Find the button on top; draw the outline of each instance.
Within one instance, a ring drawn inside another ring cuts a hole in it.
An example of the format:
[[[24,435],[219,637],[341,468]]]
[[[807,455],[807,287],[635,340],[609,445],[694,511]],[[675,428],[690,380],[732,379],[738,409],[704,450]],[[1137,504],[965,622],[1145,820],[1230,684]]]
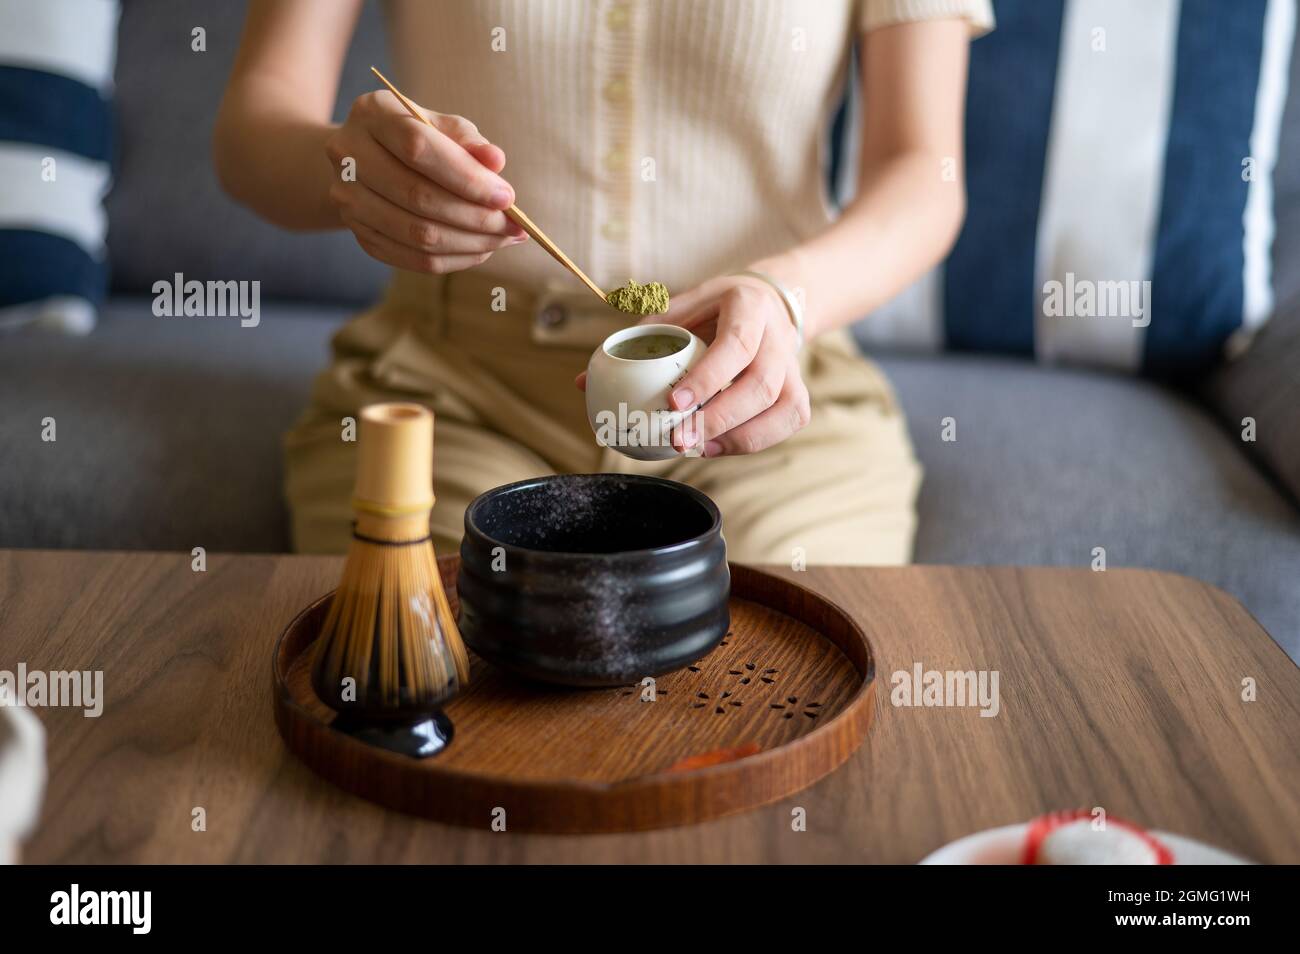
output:
[[[549,304],[540,311],[537,316],[537,322],[540,327],[548,329],[558,328],[566,322],[568,315],[566,308],[558,304]]]
[[[604,87],[604,95],[607,100],[612,103],[621,103],[625,102],[628,96],[628,88],[626,82],[622,77],[611,79]]]
[[[622,171],[626,165],[627,161],[627,155],[622,149],[616,147],[605,154],[604,160],[604,164],[607,171],[614,173]]]
[[[626,28],[629,18],[629,13],[626,5],[620,4],[611,8],[608,12],[606,18],[606,23],[611,30],[621,30]]]
[[[607,239],[611,241],[619,241],[623,239],[627,233],[626,225],[621,218],[611,218],[602,225],[602,235]]]

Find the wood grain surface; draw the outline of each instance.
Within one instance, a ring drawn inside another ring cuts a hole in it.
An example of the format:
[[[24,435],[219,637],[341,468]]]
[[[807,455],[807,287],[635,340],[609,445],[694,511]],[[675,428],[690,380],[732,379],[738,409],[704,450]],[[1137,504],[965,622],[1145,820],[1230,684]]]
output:
[[[443,708],[456,726],[452,745],[432,759],[414,759],[367,744],[329,727],[336,716],[313,691],[312,660],[328,601],[314,603],[291,623],[271,654],[274,717],[289,748],[326,779],[371,801],[417,815],[480,829],[502,820],[512,831],[559,833],[623,832],[699,822],[752,809],[800,791],[841,765],[862,743],[874,713],[875,667],[866,637],[849,616],[799,584],[750,567],[732,566],[730,628],[717,648],[687,667],[658,677],[652,689],[639,684],[585,691],[545,686],[515,678],[476,658],[469,685]],[[444,589],[455,609],[458,557],[440,560]]]
[[[207,572],[192,572],[189,555],[0,551],[0,669],[102,669],[106,700],[98,720],[73,709],[37,709],[49,735],[50,780],[41,825],[24,856],[32,862],[912,862],[957,837],[1054,809],[1101,806],[1114,815],[1198,839],[1258,861],[1300,863],[1300,671],[1234,599],[1190,578],[1150,571],[950,567],[820,568],[782,574],[824,594],[853,614],[877,651],[876,719],[866,742],[840,769],[810,789],[762,809],[703,824],[636,834],[581,836],[530,835],[446,826],[385,810],[325,783],[287,751],[270,716],[267,664],[273,643],[290,618],[337,583],[339,558],[209,554]],[[891,673],[924,669],[999,671],[1000,712],[988,719],[972,708],[904,708],[891,705]],[[1243,702],[1243,679],[1254,680],[1258,698]],[[191,830],[197,807],[206,812],[206,831]],[[792,817],[806,817],[806,831],[793,830]]]

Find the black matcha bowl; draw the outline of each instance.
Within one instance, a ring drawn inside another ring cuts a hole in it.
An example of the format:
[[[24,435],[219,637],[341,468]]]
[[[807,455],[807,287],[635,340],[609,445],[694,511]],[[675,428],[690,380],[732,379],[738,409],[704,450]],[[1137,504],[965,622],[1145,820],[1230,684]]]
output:
[[[728,630],[730,580],[719,510],[707,496],[684,484],[652,477],[610,474],[541,477],[498,487],[481,495],[467,508],[457,588],[460,602],[459,629],[468,646],[493,664],[519,675],[556,684],[585,687],[622,685],[682,668],[716,648]]]

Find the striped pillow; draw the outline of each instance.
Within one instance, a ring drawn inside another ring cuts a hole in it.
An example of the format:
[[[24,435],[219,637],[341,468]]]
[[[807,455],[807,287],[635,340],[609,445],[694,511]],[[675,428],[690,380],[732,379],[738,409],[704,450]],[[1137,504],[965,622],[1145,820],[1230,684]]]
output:
[[[946,263],[862,322],[858,335],[867,344],[1024,354],[1049,362],[1089,364],[1168,377],[1201,371],[1218,359],[1229,339],[1240,340],[1266,320],[1271,308],[1272,178],[1293,42],[1296,0],[1005,0],[996,3],[997,31],[972,45],[966,132],[968,212],[963,231]]]
[[[116,0],[0,0],[0,184],[0,330],[34,323],[72,333],[85,333],[93,328],[97,307],[106,292],[105,213],[102,203],[110,178],[112,120],[108,100],[114,63],[119,6]]]

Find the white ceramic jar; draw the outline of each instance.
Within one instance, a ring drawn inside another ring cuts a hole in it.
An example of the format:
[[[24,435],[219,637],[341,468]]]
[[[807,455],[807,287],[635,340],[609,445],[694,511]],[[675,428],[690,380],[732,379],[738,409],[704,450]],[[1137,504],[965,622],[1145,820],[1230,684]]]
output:
[[[674,386],[705,353],[708,345],[686,329],[670,324],[647,324],[633,326],[611,334],[593,354],[587,367],[586,404],[589,422],[599,443],[637,460],[664,460],[679,456],[671,441],[673,430],[699,406],[678,412],[670,409],[669,396]],[[630,339],[649,335],[663,335],[677,338],[685,343],[681,350],[658,358],[632,359],[615,357],[609,350]]]
[[[38,821],[46,777],[45,732],[41,722],[25,708],[0,700],[0,865],[18,863],[22,843],[31,833]]]

